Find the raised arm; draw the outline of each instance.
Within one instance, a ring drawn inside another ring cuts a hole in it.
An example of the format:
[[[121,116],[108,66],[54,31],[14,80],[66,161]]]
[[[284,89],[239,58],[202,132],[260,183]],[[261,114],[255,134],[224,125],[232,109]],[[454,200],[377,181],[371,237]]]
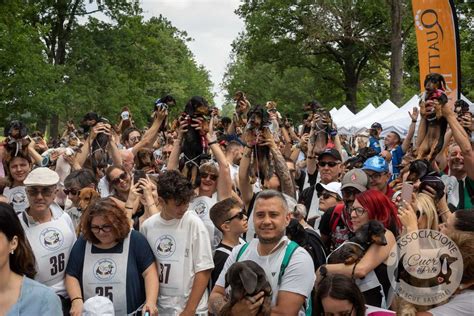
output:
[[[253,148],[255,142],[255,138],[250,131],[245,131],[244,137],[246,142],[246,146],[245,146],[243,155],[240,162],[239,173],[239,188],[242,196],[242,200],[247,210],[253,196],[253,192],[252,185],[250,182],[250,178],[249,174],[250,164]]]
[[[153,124],[146,132],[143,136],[139,143],[138,143],[133,147],[132,152],[135,156],[139,150],[143,148],[152,146],[159,132],[160,127],[162,123],[166,118],[169,112],[164,108],[160,108],[155,112]]]
[[[232,196],[232,182],[230,174],[230,168],[224,153],[220,147],[216,136],[214,132],[211,136],[208,132],[206,136],[208,143],[213,154],[218,163],[219,167],[219,176],[217,182],[217,187],[218,199],[221,200],[228,198]]]
[[[411,141],[415,132],[416,124],[418,117],[418,108],[414,106],[412,113],[408,112],[411,119],[411,123],[408,130],[407,134],[401,146],[403,153],[406,153],[411,143]]]
[[[187,131],[187,129],[188,125],[186,120],[181,120],[180,119],[177,139],[174,140],[172,149],[169,157],[167,166],[167,170],[178,170],[179,161],[179,157],[181,153],[181,146],[183,139],[184,135]]]

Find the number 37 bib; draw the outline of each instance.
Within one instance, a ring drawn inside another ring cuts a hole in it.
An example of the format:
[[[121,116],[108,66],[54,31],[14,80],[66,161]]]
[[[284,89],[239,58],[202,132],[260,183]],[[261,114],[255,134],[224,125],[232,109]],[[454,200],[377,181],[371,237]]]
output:
[[[183,266],[185,254],[186,242],[183,237],[187,235],[184,230],[168,230],[160,229],[153,232],[152,236],[156,236],[152,245],[154,254],[160,265],[160,274],[159,278],[160,286],[160,295],[173,296],[184,296],[183,277]]]

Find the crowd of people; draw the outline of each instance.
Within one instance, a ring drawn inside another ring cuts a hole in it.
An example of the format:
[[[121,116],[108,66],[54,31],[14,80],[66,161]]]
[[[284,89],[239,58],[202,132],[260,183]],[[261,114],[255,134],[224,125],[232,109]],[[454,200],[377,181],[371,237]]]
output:
[[[188,110],[173,121],[167,117],[169,108],[177,105],[170,95],[158,100],[147,127],[136,127],[131,111],[124,107],[117,122],[110,121],[93,112],[86,113],[78,128],[69,120],[61,137],[55,140],[44,139],[41,132],[28,133],[27,126],[18,120],[7,125],[0,152],[0,314],[13,315],[222,315],[258,315],[269,301],[272,315],[365,315],[369,306],[393,310],[405,315],[472,315],[474,296],[474,145],[469,131],[474,131],[472,115],[460,118],[448,105],[441,107],[448,126],[443,147],[434,159],[417,158],[416,124],[428,118],[416,108],[406,116],[412,122],[406,135],[391,131],[384,133],[382,125],[376,122],[369,127],[369,134],[339,135],[330,115],[315,101],[307,102],[300,126],[279,113],[275,101],[253,107],[242,93],[236,100],[236,113],[231,117],[221,117],[216,107],[204,115],[191,115]],[[450,237],[458,246],[463,262],[461,283],[448,301],[427,307],[408,304],[394,294],[386,267],[390,253],[400,236],[421,229],[437,230]],[[328,263],[328,257],[374,220],[383,226],[383,243],[371,243],[356,262]],[[252,291],[230,304],[238,289],[228,285],[240,283],[247,290],[256,274],[235,276],[227,273],[234,263],[248,260],[261,266],[271,287],[270,293]],[[209,107],[204,98],[194,97],[187,103],[198,112]],[[189,158],[190,150],[197,146],[202,153]]]

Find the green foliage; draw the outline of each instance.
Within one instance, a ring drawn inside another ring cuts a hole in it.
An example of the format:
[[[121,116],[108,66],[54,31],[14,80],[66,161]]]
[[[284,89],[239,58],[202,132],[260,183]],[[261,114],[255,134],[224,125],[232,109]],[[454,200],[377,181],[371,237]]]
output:
[[[182,111],[185,103],[193,95],[201,95],[212,101],[211,84],[208,72],[201,66],[197,65],[190,50],[186,47],[187,34],[176,29],[164,17],[152,18],[146,22],[140,14],[139,6],[130,6],[127,1],[103,1],[100,8],[112,21],[106,22],[91,18],[81,24],[77,23],[77,16],[87,15],[85,1],[71,0],[58,2],[45,0],[28,2],[17,0],[0,6],[0,102],[2,106],[0,117],[5,120],[20,116],[34,128],[43,129],[52,115],[59,115],[61,124],[70,118],[79,121],[86,112],[95,111],[106,117],[113,123],[118,123],[122,107],[127,106],[131,111],[134,119],[140,127],[147,123],[156,99],[166,94],[175,96],[178,106],[171,110],[173,116]],[[66,36],[54,29],[58,21],[69,21],[56,12],[76,13],[72,20],[70,33]],[[60,61],[61,48],[53,39],[66,39],[64,62]],[[58,7],[67,3],[67,8]],[[74,10],[75,2],[79,6]]]

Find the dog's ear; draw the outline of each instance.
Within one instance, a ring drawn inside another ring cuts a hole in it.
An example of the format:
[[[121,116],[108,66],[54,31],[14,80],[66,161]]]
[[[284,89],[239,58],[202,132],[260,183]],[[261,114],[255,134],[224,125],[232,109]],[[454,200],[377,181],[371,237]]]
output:
[[[244,265],[242,269],[239,273],[240,278],[244,287],[246,292],[249,294],[253,294],[257,288],[258,278],[256,273],[252,271],[249,267],[245,266]]]
[[[387,245],[387,242],[384,234],[372,234],[371,237],[372,243],[374,243],[378,245]]]

